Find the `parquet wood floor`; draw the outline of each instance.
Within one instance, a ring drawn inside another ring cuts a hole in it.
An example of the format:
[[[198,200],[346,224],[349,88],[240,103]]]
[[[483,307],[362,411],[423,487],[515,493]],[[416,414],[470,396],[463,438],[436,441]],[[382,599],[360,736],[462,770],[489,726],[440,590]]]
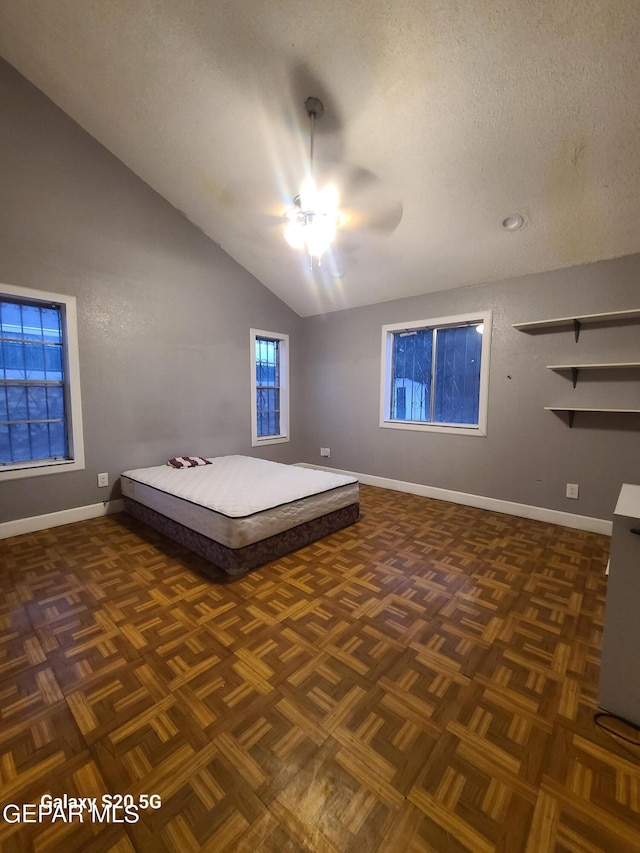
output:
[[[0,806],[38,802],[43,794],[99,798],[104,794],[160,794],[163,807],[141,811],[137,823],[46,820],[42,824],[0,822],[2,851],[192,851],[420,853],[623,853],[640,850],[640,751],[604,732],[594,724],[609,540],[605,537],[363,485],[361,522],[236,580],[203,575],[203,561],[123,514],[0,541]]]

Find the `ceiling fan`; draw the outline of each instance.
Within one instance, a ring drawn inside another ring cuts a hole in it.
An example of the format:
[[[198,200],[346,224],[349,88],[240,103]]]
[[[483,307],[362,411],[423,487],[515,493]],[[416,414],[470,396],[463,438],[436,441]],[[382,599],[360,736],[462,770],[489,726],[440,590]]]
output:
[[[315,123],[323,115],[324,105],[320,99],[312,96],[307,98],[303,104],[310,123],[309,167],[307,176],[284,215],[286,225],[284,235],[288,244],[294,249],[305,249],[309,257],[310,267],[320,266],[324,255],[331,247],[339,231],[351,229],[366,229],[382,233],[393,233],[402,219],[403,205],[387,192],[379,178],[367,169],[344,164],[321,168],[322,174],[332,174],[333,182],[318,186],[314,157]],[[339,185],[347,198],[347,205],[341,205]]]
[[[285,231],[285,239],[292,248],[306,248],[309,255],[311,268],[315,259],[320,265],[322,256],[334,240],[341,218],[338,191],[334,184],[327,184],[321,190],[317,187],[313,170],[315,121],[322,116],[324,109],[322,101],[316,97],[308,97],[305,102],[305,109],[310,121],[310,141],[309,174],[303,183],[299,194],[294,197],[293,204],[285,213],[287,224]]]

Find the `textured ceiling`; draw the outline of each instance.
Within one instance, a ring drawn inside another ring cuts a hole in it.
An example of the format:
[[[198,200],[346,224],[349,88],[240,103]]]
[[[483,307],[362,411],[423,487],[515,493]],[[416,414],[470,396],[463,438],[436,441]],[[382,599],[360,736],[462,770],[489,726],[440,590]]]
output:
[[[0,53],[76,121],[297,312],[306,315],[640,252],[640,0],[329,0],[143,0],[0,0]],[[337,178],[348,217],[332,255],[313,273],[303,255],[285,245],[282,213],[299,189],[308,157],[308,123],[303,104],[309,94],[323,99],[326,113],[317,123],[316,155]],[[515,212],[524,216],[525,226],[512,234],[501,228],[502,219]]]

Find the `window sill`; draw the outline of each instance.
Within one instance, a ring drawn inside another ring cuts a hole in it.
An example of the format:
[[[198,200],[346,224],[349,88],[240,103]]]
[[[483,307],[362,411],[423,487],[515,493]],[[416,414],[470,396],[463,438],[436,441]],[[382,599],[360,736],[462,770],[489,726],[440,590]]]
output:
[[[479,426],[473,425],[451,424],[436,424],[405,421],[381,421],[379,427],[393,429],[451,434],[460,435],[482,437],[486,437],[486,431]]]
[[[255,447],[263,445],[267,445],[284,443],[289,442],[290,438],[286,435],[282,435],[280,436],[273,436],[257,437],[253,437],[252,442],[252,446]]]
[[[36,461],[33,462],[23,463],[18,466],[9,466],[0,468],[0,482],[17,479],[53,474],[66,473],[72,471],[85,470],[84,460],[77,459],[75,460],[67,460],[40,462]]]

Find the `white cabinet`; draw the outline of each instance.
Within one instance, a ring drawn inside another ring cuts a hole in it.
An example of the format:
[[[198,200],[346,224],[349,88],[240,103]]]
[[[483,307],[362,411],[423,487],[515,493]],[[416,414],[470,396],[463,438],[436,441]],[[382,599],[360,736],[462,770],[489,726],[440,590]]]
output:
[[[599,704],[601,708],[640,727],[640,485],[623,484],[614,515],[604,621],[603,643],[601,664]]]

